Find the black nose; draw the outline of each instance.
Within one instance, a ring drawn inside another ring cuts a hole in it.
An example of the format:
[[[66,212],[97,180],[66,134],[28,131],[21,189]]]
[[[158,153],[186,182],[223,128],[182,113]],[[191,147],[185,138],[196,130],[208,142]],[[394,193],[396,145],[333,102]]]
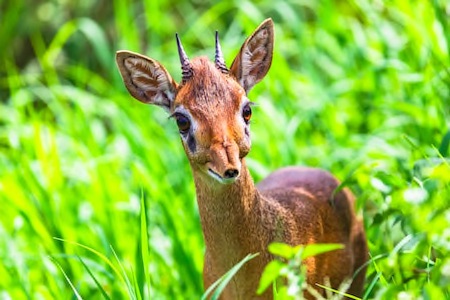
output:
[[[224,178],[228,179],[235,178],[239,175],[239,171],[236,169],[227,169],[224,173]]]

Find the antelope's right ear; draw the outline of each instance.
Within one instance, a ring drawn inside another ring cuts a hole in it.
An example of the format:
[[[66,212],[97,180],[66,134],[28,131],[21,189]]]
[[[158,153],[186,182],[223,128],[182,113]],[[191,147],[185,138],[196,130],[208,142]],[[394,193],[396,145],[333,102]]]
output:
[[[131,95],[138,100],[144,103],[152,104],[160,106],[169,111],[171,107],[176,94],[177,84],[172,78],[167,71],[159,62],[139,54],[127,51],[118,51],[116,54],[116,62],[126,87]]]

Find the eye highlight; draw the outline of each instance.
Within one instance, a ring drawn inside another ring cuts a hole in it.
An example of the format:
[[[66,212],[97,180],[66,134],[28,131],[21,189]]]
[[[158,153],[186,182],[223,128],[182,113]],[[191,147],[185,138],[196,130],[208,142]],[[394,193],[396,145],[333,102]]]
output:
[[[175,119],[180,133],[185,134],[188,132],[191,126],[191,122],[190,122],[189,118],[182,114],[178,113],[177,113],[172,116],[175,118]]]
[[[252,114],[252,110],[250,104],[251,103],[247,103],[243,108],[242,112],[242,116],[246,124],[248,124],[250,121]]]

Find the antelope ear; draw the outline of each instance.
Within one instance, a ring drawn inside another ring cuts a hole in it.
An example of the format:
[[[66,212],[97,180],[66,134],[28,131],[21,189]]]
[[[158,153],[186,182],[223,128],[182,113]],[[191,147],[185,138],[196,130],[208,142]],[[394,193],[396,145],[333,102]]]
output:
[[[162,107],[169,111],[171,107],[176,94],[177,85],[164,67],[158,62],[145,56],[135,53],[127,51],[118,51],[116,54],[116,62],[126,87],[131,95],[138,100],[145,103],[157,105]]]
[[[262,22],[252,35],[248,37],[242,46],[231,67],[230,72],[237,80],[247,93],[255,84],[262,80],[267,73],[271,65],[273,52],[274,36],[274,25],[272,19],[269,18]]]

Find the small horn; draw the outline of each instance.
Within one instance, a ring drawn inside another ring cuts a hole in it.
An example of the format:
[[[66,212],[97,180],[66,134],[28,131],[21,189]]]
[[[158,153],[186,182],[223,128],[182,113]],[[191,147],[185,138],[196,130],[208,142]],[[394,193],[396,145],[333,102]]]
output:
[[[178,50],[181,65],[182,73],[182,82],[184,83],[190,79],[193,75],[193,71],[192,66],[186,54],[179,38],[178,33],[176,33],[176,39]]]
[[[215,38],[216,47],[215,58],[215,64],[216,68],[220,70],[222,73],[227,74],[229,73],[228,67],[227,69],[223,56],[223,52],[222,54],[220,43],[219,40],[219,36],[218,31],[216,31]]]

